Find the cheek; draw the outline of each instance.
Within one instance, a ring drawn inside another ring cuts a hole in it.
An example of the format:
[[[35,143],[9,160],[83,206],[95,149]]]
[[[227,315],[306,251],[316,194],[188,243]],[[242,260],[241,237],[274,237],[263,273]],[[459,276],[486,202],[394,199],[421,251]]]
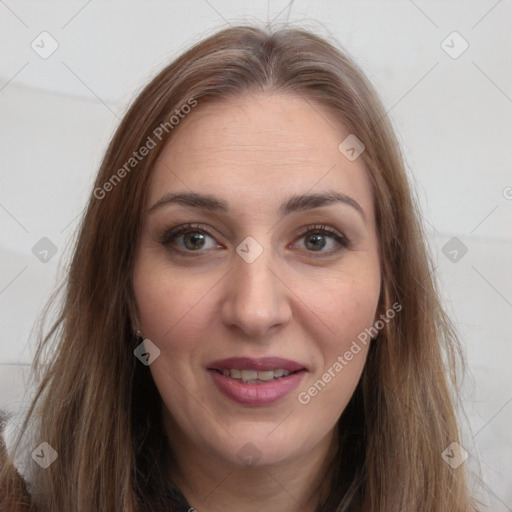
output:
[[[313,313],[310,318],[317,317],[320,321],[314,335],[319,357],[312,373],[301,387],[297,400],[315,417],[322,417],[326,424],[333,425],[340,416],[351,397],[356,387],[364,367],[372,335],[369,330],[374,325],[380,292],[380,275],[377,268],[363,278],[360,273],[355,273],[351,276],[344,274],[343,278],[336,278],[332,276],[314,290],[322,290],[322,293],[311,291],[303,296],[303,302]]]
[[[374,322],[377,305],[377,297],[363,290],[352,287],[342,287],[336,301],[332,296],[329,323],[332,333],[322,338],[320,349],[323,357],[322,365],[315,377],[321,379],[329,388],[347,391],[350,395],[355,387],[363,369],[371,337],[366,331]]]
[[[158,269],[156,265],[151,265],[149,259],[138,262],[134,272],[134,290],[140,324],[140,329],[145,338],[149,338],[163,350],[180,349],[173,352],[178,359],[194,349],[193,342],[204,333],[211,321],[211,309],[208,294],[215,286],[215,280],[207,275],[191,277],[183,273],[172,271],[164,266]]]
[[[321,281],[316,281],[315,286],[303,287],[302,301],[318,319],[317,324],[323,327],[317,334],[322,342],[324,355],[332,358],[334,354],[338,355],[340,351],[344,351],[345,347],[362,332],[374,323],[380,294],[380,273],[377,265],[373,269],[369,266],[364,270],[348,271],[341,274],[328,273]]]
[[[172,271],[164,264],[160,269],[153,263],[145,265],[142,260],[134,273],[134,289],[141,330],[144,337],[151,340],[160,350],[160,356],[149,367],[156,385],[167,409],[174,412],[178,417],[193,418],[200,414],[194,407],[188,397],[193,396],[200,402],[206,399],[204,382],[197,379],[197,366],[203,348],[199,340],[205,340],[205,335],[212,324],[212,306],[209,302],[213,294],[205,293],[216,284],[206,276],[192,278],[184,273]],[[186,392],[176,392],[185,388]],[[194,428],[191,424],[186,428]]]

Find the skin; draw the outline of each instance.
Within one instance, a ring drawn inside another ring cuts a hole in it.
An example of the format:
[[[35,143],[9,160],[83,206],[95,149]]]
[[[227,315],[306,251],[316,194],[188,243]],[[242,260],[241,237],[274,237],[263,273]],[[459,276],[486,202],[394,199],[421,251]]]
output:
[[[350,162],[337,148],[349,132],[319,105],[291,94],[259,93],[201,106],[185,119],[161,155],[150,180],[142,235],[138,244],[133,279],[139,330],[161,350],[161,354],[149,367],[164,403],[165,426],[173,459],[170,474],[191,505],[200,512],[277,510],[282,511],[314,510],[325,490],[321,474],[333,452],[333,431],[361,376],[369,346],[364,347],[306,406],[300,403],[297,395],[311,387],[347,350],[360,333],[376,321],[381,279],[372,191],[362,157]],[[298,388],[284,398],[267,406],[238,405],[220,393],[206,368],[211,361],[235,356],[277,356],[302,363],[308,369]],[[364,216],[351,206],[338,202],[281,216],[278,207],[293,195],[330,192],[348,195],[361,206]],[[228,213],[175,204],[150,208],[168,192],[190,192],[213,195],[228,203]],[[188,223],[197,223],[209,231],[200,250],[188,250],[183,234],[167,246],[161,243],[166,230]],[[328,234],[320,238],[321,251],[314,251],[304,228],[320,224],[338,231],[350,241],[347,249]],[[236,253],[236,248],[246,237],[254,237],[264,252],[250,264]],[[255,463],[247,468],[237,454],[249,441],[255,448]]]

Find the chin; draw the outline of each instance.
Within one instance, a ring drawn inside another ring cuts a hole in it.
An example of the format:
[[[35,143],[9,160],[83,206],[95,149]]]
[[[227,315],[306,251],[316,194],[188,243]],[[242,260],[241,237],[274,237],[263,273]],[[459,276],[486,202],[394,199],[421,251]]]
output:
[[[225,433],[225,439],[216,443],[217,447],[210,445],[227,463],[242,467],[266,466],[277,465],[298,458],[317,445],[321,436],[311,435],[302,430],[298,424],[296,429],[288,423],[285,428],[281,429],[274,423],[263,423],[255,428],[254,424],[249,426],[240,425],[236,428],[231,427],[229,434]]]

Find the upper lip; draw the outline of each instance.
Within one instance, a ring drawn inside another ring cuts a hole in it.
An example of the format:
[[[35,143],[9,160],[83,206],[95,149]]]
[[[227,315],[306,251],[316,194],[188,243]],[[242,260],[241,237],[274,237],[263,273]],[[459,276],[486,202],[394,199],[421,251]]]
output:
[[[208,369],[215,370],[228,370],[232,369],[264,371],[279,369],[283,369],[290,372],[294,372],[305,369],[305,366],[298,362],[278,357],[250,358],[252,357],[232,357],[226,359],[214,361],[208,364]]]

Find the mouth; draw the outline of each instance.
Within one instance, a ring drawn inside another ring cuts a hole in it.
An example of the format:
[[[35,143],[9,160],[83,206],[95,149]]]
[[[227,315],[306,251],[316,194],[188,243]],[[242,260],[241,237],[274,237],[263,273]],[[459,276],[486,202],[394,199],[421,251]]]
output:
[[[231,358],[210,363],[207,368],[220,392],[226,397],[240,404],[249,405],[266,405],[277,401],[283,398],[296,388],[307,371],[305,366],[297,362],[280,358],[263,358],[259,359],[247,358]]]

